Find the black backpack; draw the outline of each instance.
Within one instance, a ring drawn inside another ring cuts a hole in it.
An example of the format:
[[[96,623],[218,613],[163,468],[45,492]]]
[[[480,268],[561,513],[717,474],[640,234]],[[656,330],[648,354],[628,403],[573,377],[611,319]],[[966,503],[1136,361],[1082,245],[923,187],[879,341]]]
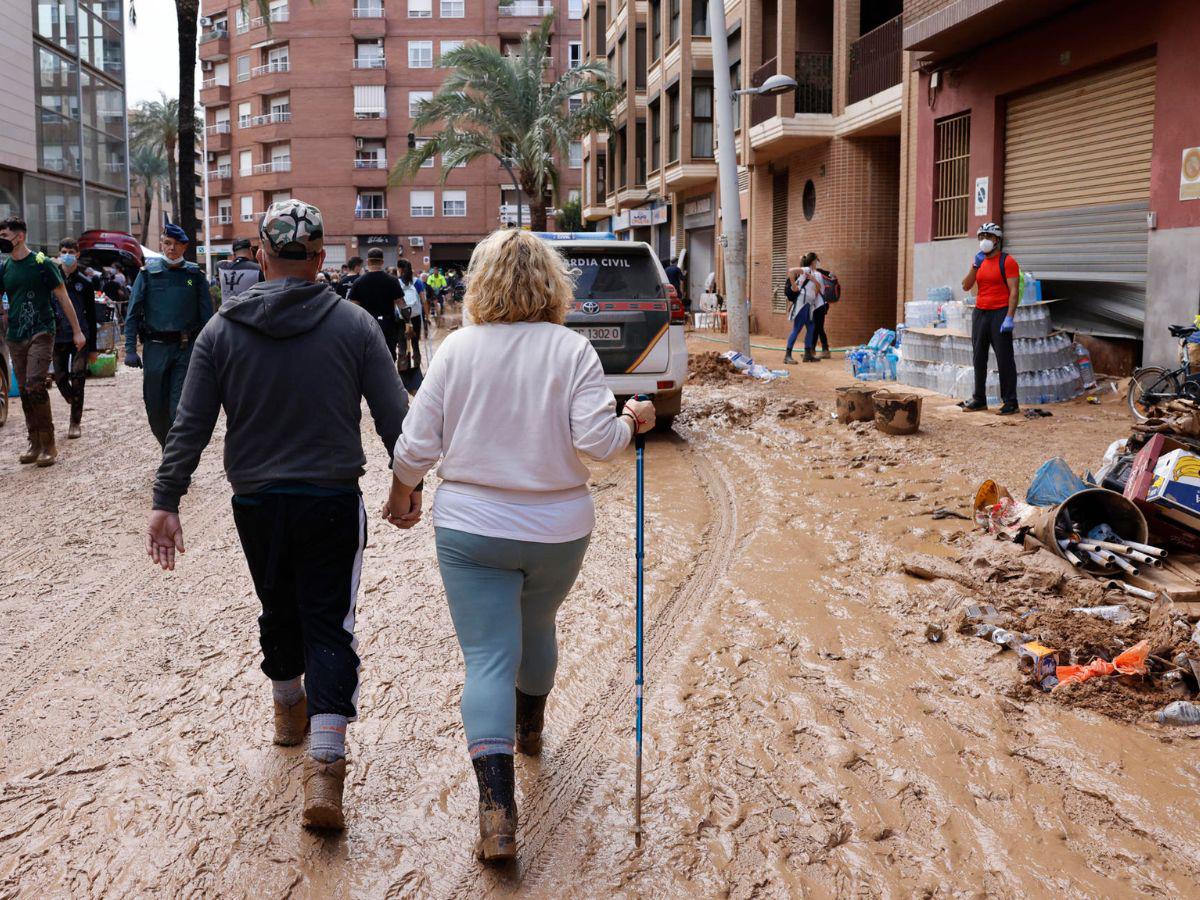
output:
[[[841,290],[840,283],[837,276],[833,273],[827,270],[818,268],[817,271],[822,275],[824,282],[824,287],[822,291],[822,297],[825,303],[832,305],[840,300],[841,296]]]

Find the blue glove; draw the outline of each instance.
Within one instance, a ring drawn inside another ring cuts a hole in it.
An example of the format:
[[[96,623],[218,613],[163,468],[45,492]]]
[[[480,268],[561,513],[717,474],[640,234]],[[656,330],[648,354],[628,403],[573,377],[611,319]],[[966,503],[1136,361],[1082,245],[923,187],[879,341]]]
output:
[[[977,269],[981,267],[982,263],[986,258],[986,254],[982,251],[981,251],[976,254],[974,259],[973,266]]]
[[[1012,332],[1014,328],[1014,321],[1013,316],[1009,315],[1005,317],[1000,328],[1000,333],[1005,333]]]
[[[131,368],[143,368],[143,364],[139,355],[135,352],[127,352],[125,360],[125,366]]]

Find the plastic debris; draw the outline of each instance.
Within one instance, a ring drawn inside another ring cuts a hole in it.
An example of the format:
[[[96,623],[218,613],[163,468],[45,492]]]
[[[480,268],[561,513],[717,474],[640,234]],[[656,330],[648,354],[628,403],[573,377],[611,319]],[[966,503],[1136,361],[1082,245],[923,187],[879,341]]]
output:
[[[1125,605],[1114,605],[1091,607],[1073,607],[1070,611],[1100,618],[1118,624],[1124,624],[1130,621],[1134,616],[1133,612]]]
[[[1166,725],[1193,725],[1200,724],[1200,705],[1186,701],[1174,701],[1157,713],[1157,718],[1160,723]]]
[[[1143,640],[1119,655],[1111,662],[1098,658],[1085,666],[1077,665],[1058,666],[1056,674],[1060,682],[1060,686],[1073,683],[1082,683],[1096,676],[1146,674],[1146,660],[1149,655],[1149,641]]]

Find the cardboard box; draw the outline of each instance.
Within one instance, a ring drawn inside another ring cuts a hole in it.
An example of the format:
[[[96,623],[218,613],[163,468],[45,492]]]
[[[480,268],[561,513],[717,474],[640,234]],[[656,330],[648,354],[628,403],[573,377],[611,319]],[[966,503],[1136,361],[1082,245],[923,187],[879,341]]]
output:
[[[1176,449],[1159,457],[1154,469],[1154,476],[1146,495],[1146,500],[1161,509],[1167,517],[1193,529],[1200,530],[1200,456],[1187,449]]]
[[[1036,683],[1040,683],[1046,678],[1055,674],[1058,662],[1058,651],[1034,641],[1023,644],[1018,650],[1018,664],[1021,671],[1025,673],[1029,680]]]

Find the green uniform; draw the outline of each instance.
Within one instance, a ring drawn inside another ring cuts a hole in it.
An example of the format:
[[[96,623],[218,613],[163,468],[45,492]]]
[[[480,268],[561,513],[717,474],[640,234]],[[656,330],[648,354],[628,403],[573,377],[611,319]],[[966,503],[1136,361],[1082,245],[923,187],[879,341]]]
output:
[[[7,337],[10,342],[22,342],[29,341],[38,334],[55,334],[57,326],[54,310],[53,290],[64,281],[58,265],[41,253],[30,253],[20,260],[8,259],[2,265],[2,289],[9,297],[9,323]]]
[[[138,336],[143,342],[143,394],[150,426],[159,443],[164,445],[175,416],[190,358],[192,342],[212,314],[212,303],[206,278],[197,265],[188,261],[176,268],[169,267],[164,259],[149,260],[134,282],[126,324],[126,353],[136,353]]]

